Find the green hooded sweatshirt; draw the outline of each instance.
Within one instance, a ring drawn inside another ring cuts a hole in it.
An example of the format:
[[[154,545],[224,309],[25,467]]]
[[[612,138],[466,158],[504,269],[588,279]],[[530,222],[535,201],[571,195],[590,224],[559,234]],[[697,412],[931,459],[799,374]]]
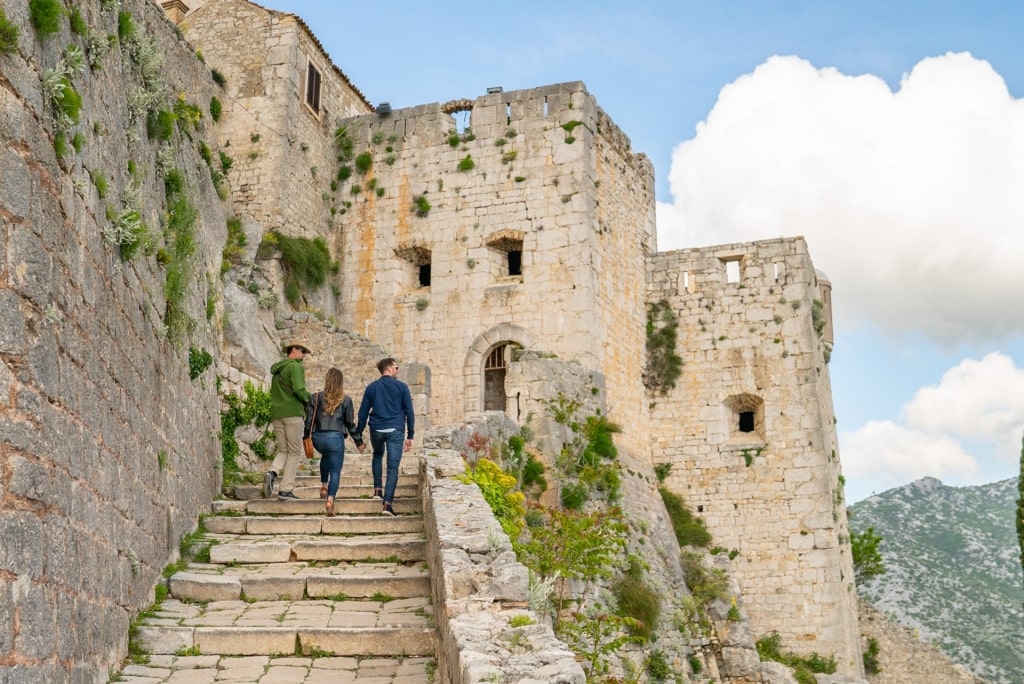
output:
[[[284,359],[272,365],[271,369],[272,377],[270,393],[272,406],[271,415],[271,420],[305,415],[305,405],[310,401],[310,395],[305,386],[304,371],[301,361],[297,359]]]

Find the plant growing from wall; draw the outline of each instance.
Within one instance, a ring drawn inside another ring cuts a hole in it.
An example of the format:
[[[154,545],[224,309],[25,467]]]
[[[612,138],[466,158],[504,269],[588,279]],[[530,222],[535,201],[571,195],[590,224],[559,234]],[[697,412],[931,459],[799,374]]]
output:
[[[795,678],[799,684],[816,684],[815,673],[834,674],[836,670],[836,662],[834,656],[826,658],[816,653],[806,657],[798,656],[788,652],[781,651],[781,637],[776,631],[756,641],[757,652],[762,661],[769,660],[781,663],[793,669]]]
[[[73,34],[80,36],[87,36],[89,32],[89,28],[78,6],[76,5],[71,7],[68,13],[70,27]]]
[[[222,103],[216,96],[212,96],[210,100],[209,111],[212,119],[215,123],[220,121],[222,111]]]
[[[361,174],[364,175],[371,169],[373,160],[372,155],[368,150],[356,156],[354,162],[356,170]]]
[[[64,8],[58,0],[30,0],[29,4],[30,22],[40,39],[44,39],[58,32],[60,28],[60,22],[64,12]]]
[[[867,638],[867,646],[864,650],[862,657],[865,673],[869,675],[875,675],[880,673],[881,669],[879,663],[879,657],[880,647],[878,641],[873,637]]]
[[[476,483],[503,529],[510,539],[518,539],[525,523],[524,495],[516,490],[516,478],[503,472],[499,466],[488,458],[479,458],[474,467],[467,467],[465,474],[459,477],[460,481],[467,483]]]
[[[225,486],[239,478],[240,469],[236,459],[240,451],[235,435],[237,428],[248,425],[260,428],[265,428],[260,438],[253,446],[261,458],[266,456],[266,443],[273,433],[265,427],[270,424],[271,410],[270,392],[260,388],[248,380],[244,383],[242,396],[231,393],[221,395],[224,408],[221,413],[221,426],[220,437],[224,470]]]
[[[293,307],[300,304],[304,288],[316,288],[323,285],[329,273],[337,273],[338,264],[332,261],[326,243],[321,236],[311,240],[306,238],[286,236],[276,231],[271,231],[266,234],[259,250],[265,254],[270,250],[279,250],[281,255],[281,264],[285,279],[285,297]]]
[[[664,487],[659,487],[659,492],[667,510],[672,527],[680,546],[707,547],[711,541],[711,535],[708,531],[702,519],[694,515],[686,505],[683,498]]]
[[[3,8],[0,8],[0,55],[5,54],[11,54],[17,52],[18,46],[19,27],[8,19]]]
[[[213,356],[206,350],[201,348],[189,347],[189,376],[191,380],[195,380],[208,368],[213,364]]]
[[[627,628],[629,633],[646,643],[653,639],[657,622],[660,616],[661,606],[660,598],[644,579],[644,566],[638,557],[630,556],[626,570],[612,586],[612,592],[615,597],[618,615],[631,618],[632,622]]]
[[[683,362],[681,357],[676,352],[678,325],[678,317],[668,301],[664,299],[656,303],[648,303],[647,310],[646,337],[647,363],[643,376],[644,385],[650,390],[657,390],[662,396],[674,388],[681,374]]]
[[[241,219],[236,216],[231,216],[226,220],[227,234],[227,238],[222,253],[222,272],[226,271],[230,266],[240,264],[244,253],[244,248],[247,244],[247,237],[243,229]]]
[[[460,160],[457,166],[458,171],[463,172],[467,172],[471,170],[475,167],[475,163],[471,156],[472,155],[468,155]]]
[[[431,205],[425,195],[417,195],[413,201],[413,210],[417,217],[426,217],[429,213],[431,209]]]
[[[169,198],[167,226],[165,234],[166,248],[166,269],[164,293],[166,301],[165,324],[168,330],[168,338],[176,345],[182,344],[187,336],[191,334],[195,327],[195,320],[191,318],[185,309],[184,303],[192,276],[192,261],[196,251],[195,227],[198,217],[198,211],[183,192]]]
[[[216,69],[211,69],[211,77],[216,84],[222,88],[226,87],[226,79],[221,72]]]

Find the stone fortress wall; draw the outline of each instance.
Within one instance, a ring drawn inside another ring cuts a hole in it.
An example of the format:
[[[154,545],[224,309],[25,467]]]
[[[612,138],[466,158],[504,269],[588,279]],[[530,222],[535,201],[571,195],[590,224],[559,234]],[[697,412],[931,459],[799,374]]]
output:
[[[126,654],[130,618],[152,602],[154,584],[219,488],[219,406],[212,368],[191,381],[188,346],[217,353],[218,333],[205,307],[219,298],[214,278],[225,237],[225,214],[192,138],[177,134],[165,146],[147,136],[146,123],[130,107],[145,93],[131,47],[115,45],[97,55],[97,67],[72,71],[68,81],[82,99],[79,123],[70,128],[63,157],[56,156],[53,112],[41,84],[72,44],[85,48],[86,36],[73,34],[65,17],[57,34],[39,39],[30,24],[28,2],[3,3],[6,16],[19,27],[18,51],[0,56],[0,588],[0,680],[7,682],[106,682],[107,674]],[[170,108],[180,92],[203,110],[217,89],[208,71],[155,4],[141,0],[123,0],[112,10],[97,0],[75,3],[92,36],[118,35],[118,10],[132,15],[137,37],[163,57],[159,77]],[[181,309],[195,327],[179,344],[167,338],[166,272],[157,255],[167,210],[163,177],[156,171],[161,157],[181,171],[188,196],[197,213],[195,237],[197,252]],[[107,209],[119,213],[134,205],[156,243],[126,261],[103,235],[112,225]],[[208,116],[203,116],[198,136],[212,135]]]
[[[673,466],[665,484],[681,494],[706,522],[716,545],[740,551],[732,563],[753,628],[760,633],[777,630],[788,647],[800,653],[834,653],[841,668],[858,673],[860,662],[855,591],[826,357],[830,327],[829,285],[815,273],[803,238],[795,238],[667,252],[649,256],[647,276],[650,302],[666,301],[678,315],[678,350],[684,365],[676,387],[664,396],[655,394],[652,412],[652,461]]]

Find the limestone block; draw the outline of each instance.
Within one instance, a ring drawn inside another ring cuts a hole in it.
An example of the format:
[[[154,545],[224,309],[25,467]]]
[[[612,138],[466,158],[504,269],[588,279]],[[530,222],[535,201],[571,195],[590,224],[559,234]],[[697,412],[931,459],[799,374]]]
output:
[[[291,552],[291,545],[286,542],[241,542],[243,543],[220,544],[210,546],[211,563],[261,563],[288,562]]]
[[[790,669],[781,663],[770,661],[760,662],[760,670],[765,684],[798,684]]]
[[[795,551],[814,549],[814,536],[810,534],[794,534],[789,536],[788,541],[788,548]]]
[[[741,647],[723,646],[721,651],[722,659],[722,674],[726,677],[748,677],[759,671],[761,664],[755,649],[748,647]]]
[[[306,581],[301,577],[263,576],[254,575],[241,579],[241,590],[248,599],[275,601],[280,600],[300,600],[304,597]]]
[[[136,637],[140,645],[148,652],[152,654],[172,654],[192,648],[194,644],[194,635],[195,629],[191,627],[139,626]]]
[[[224,576],[201,573],[179,572],[173,575],[169,581],[170,594],[176,598],[202,602],[209,601],[236,600],[240,598],[241,590],[241,584],[238,577]]]
[[[269,655],[279,653],[294,653],[297,634],[295,629],[279,627],[201,627],[195,629],[193,638],[195,645],[203,654],[258,655]]]

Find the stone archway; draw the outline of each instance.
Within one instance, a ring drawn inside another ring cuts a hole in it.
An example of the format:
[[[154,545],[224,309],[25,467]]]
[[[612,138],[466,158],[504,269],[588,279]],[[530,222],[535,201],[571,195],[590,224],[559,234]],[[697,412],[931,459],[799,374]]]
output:
[[[486,402],[487,392],[487,377],[488,369],[492,371],[490,380],[492,384],[490,397],[494,397],[500,390],[493,384],[504,380],[500,368],[507,368],[509,346],[518,346],[529,348],[533,345],[533,335],[525,329],[513,324],[504,323],[494,327],[478,336],[473,342],[467,352],[463,373],[464,383],[464,413],[473,413],[485,410],[490,402]],[[496,357],[499,352],[502,356],[503,364],[487,364],[489,357]]]

